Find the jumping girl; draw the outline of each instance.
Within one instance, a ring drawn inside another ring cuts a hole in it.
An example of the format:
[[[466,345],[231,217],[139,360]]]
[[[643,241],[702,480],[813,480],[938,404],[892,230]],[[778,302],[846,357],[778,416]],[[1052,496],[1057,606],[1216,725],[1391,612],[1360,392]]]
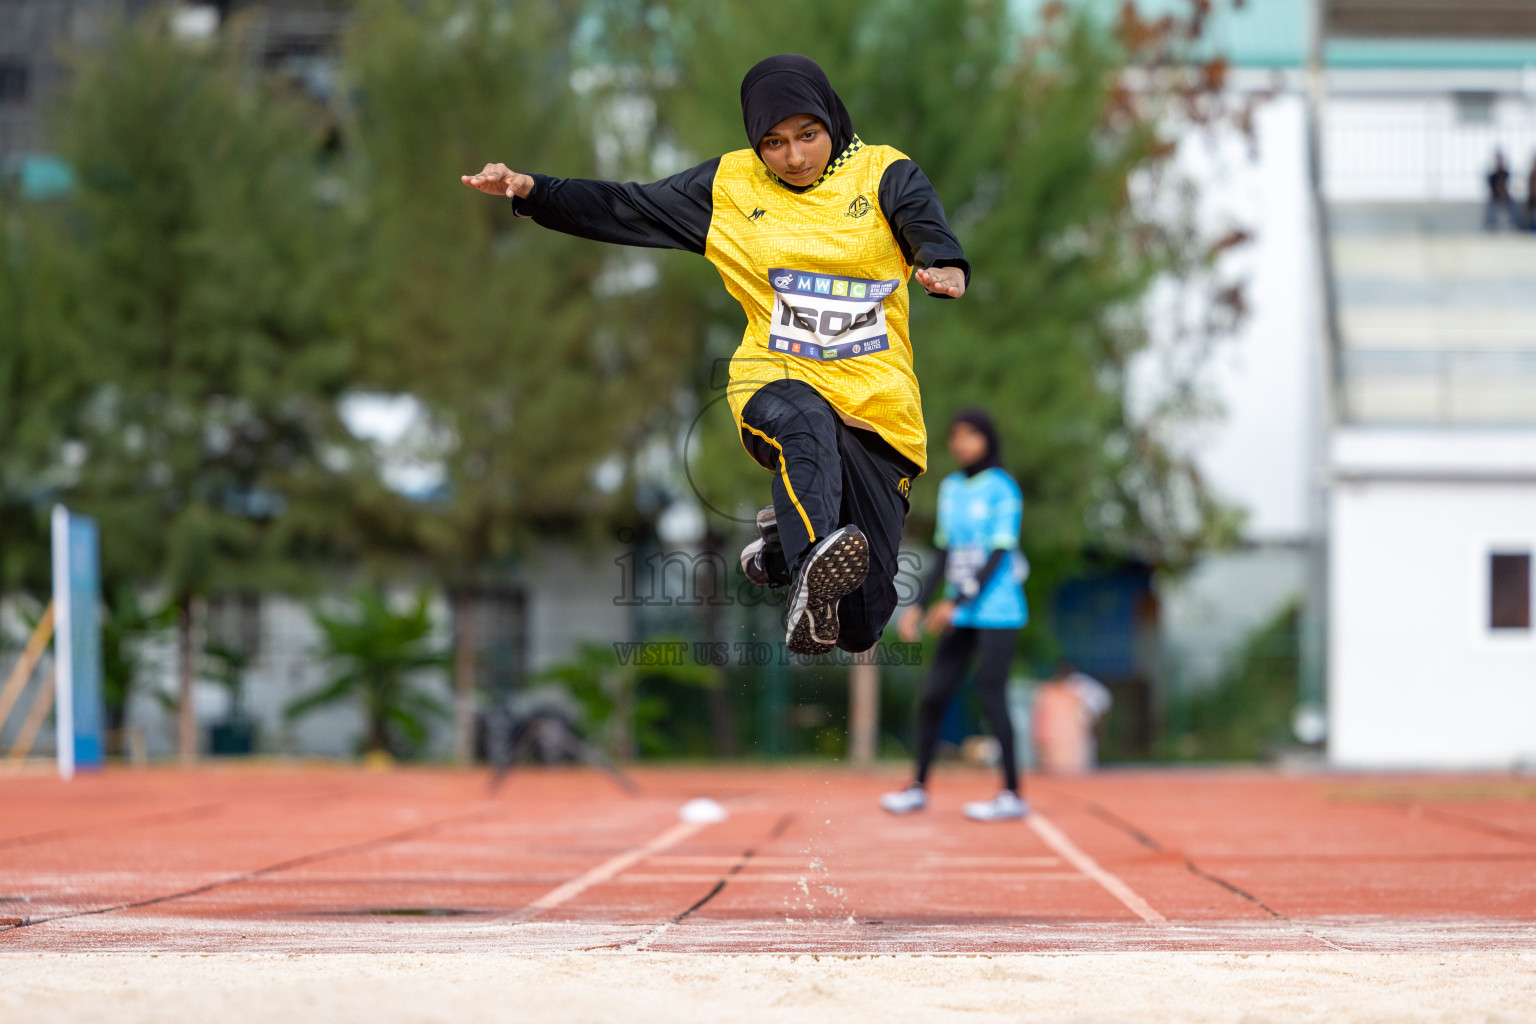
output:
[[[926,467],[926,439],[908,332],[908,276],[933,296],[958,299],[966,290],[970,268],[929,182],[914,162],[892,147],[866,144],[855,134],[847,110],[816,62],[799,55],[779,55],[756,64],[742,80],[741,105],[749,145],[652,184],[556,178],[517,172],[498,162],[461,179],[466,186],[513,200],[515,213],[549,228],[597,241],[691,251],[709,258],[747,314],[747,330],[731,361],[728,397],[742,443],[758,464],[774,473],[772,508],[758,513],[759,538],[742,552],[743,569],[760,586],[790,586],[786,642],[796,653],[860,652],[875,644],[896,605],[897,556],[911,483]]]

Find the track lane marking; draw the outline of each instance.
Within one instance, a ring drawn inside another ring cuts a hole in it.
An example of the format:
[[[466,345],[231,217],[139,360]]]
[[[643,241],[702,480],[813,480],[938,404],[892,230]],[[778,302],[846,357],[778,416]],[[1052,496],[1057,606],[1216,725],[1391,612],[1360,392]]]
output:
[[[1123,881],[1102,867],[1042,814],[1034,810],[1026,820],[1027,824],[1052,850],[1098,884],[1144,921],[1155,923],[1166,922],[1166,918],[1152,907]]]
[[[708,825],[701,823],[681,822],[666,830],[642,845],[610,858],[577,877],[560,885],[515,911],[510,917],[511,923],[521,923],[573,899],[592,887],[605,883],[645,858],[672,847],[690,838]]]
[[[1090,880],[1078,871],[1037,872],[907,872],[831,870],[827,875],[841,881],[965,881],[998,882],[1081,881]],[[718,873],[692,872],[631,872],[616,880],[621,884],[647,884],[673,882],[700,882],[713,881],[721,877]],[[779,883],[796,883],[818,873],[809,868],[796,872],[754,872],[734,875],[733,880],[738,882]]]
[[[967,856],[919,856],[912,863],[923,871],[985,867],[990,868],[1061,868],[1062,860],[1055,856],[989,857]],[[687,867],[728,869],[739,861],[739,855],[709,855],[659,854],[650,859],[655,867]],[[757,856],[751,859],[754,866],[790,869],[806,869],[811,864],[808,856]],[[840,869],[844,861],[832,858],[825,866],[829,869]]]
[[[742,851],[728,870],[716,880],[715,885],[701,898],[668,921],[664,921],[633,941],[619,947],[622,952],[639,952],[647,949],[669,929],[682,923],[724,891],[730,879],[740,876],[745,867],[757,857],[758,846],[754,845]],[[780,838],[794,822],[796,816],[791,812],[782,813],[766,837],[766,841],[771,842]]]
[[[104,907],[67,910],[35,917],[17,918],[0,925],[0,933],[33,927],[51,922],[102,915],[154,906],[201,895],[223,887],[242,884],[325,860],[367,851],[429,835],[453,825],[486,821],[502,812],[494,807],[491,811],[481,810],[426,823],[380,837],[302,855],[249,871],[214,879],[194,888]]]
[[[1335,952],[1351,952],[1305,924],[1293,920],[1270,906],[1257,896],[1201,866],[1184,853],[1170,850],[1147,833],[1099,804],[1080,797],[1073,797],[1084,805],[1091,814],[1113,827],[1126,833],[1146,848],[1161,853],[1173,853],[1183,861],[1185,869],[1195,876],[1213,884],[1248,902],[1276,920],[1297,929],[1302,934]],[[1305,863],[1313,858],[1300,858]]]

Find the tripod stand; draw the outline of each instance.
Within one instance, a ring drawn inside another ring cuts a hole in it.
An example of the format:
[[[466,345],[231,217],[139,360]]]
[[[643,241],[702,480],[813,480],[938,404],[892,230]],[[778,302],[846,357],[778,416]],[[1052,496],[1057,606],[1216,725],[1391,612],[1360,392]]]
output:
[[[570,698],[561,690],[547,689],[521,693],[504,704],[490,708],[484,713],[482,723],[485,754],[493,770],[489,790],[496,792],[514,768],[523,763],[583,763],[599,767],[628,793],[639,793],[639,787],[606,755],[582,736],[576,725],[578,713]]]

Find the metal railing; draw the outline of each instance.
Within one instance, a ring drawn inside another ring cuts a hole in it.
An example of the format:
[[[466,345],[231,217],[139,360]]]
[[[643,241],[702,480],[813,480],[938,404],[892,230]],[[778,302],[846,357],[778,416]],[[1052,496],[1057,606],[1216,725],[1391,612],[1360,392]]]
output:
[[[1350,422],[1423,425],[1536,426],[1536,348],[1509,350],[1436,350],[1346,349],[1341,355],[1341,381],[1344,415]]]
[[[1520,121],[1457,122],[1435,110],[1392,112],[1350,109],[1330,111],[1324,121],[1323,190],[1330,201],[1484,201],[1487,197],[1487,179],[1495,150],[1502,150],[1510,166],[1510,190],[1519,202],[1526,198],[1528,173],[1536,156],[1536,124],[1527,119]]]

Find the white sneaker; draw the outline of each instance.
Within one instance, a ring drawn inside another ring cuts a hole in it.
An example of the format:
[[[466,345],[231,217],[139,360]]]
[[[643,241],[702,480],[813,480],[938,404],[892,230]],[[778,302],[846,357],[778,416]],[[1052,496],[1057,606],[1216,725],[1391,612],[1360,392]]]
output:
[[[926,790],[919,786],[912,786],[903,790],[885,793],[880,798],[880,807],[893,814],[902,815],[926,809],[927,803]]]
[[[966,803],[964,813],[967,818],[978,821],[991,821],[1014,820],[1025,818],[1030,812],[1030,804],[1011,791],[1004,790],[991,800]]]

